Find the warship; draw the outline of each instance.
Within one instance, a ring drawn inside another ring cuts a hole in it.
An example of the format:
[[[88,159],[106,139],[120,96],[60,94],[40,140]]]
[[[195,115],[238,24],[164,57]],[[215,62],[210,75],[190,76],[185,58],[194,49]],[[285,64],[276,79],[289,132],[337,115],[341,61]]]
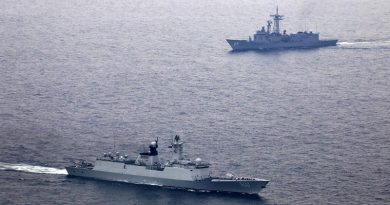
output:
[[[172,140],[171,145],[168,147],[172,149],[172,158],[166,162],[158,157],[158,138],[149,145],[149,151],[140,153],[136,159],[130,159],[127,155],[123,155],[119,153],[104,153],[102,157],[98,157],[94,164],[83,160],[72,165],[66,167],[69,176],[83,177],[111,181],[122,182],[136,184],[150,185],[189,190],[213,192],[222,192],[246,194],[257,194],[266,186],[269,181],[264,179],[245,177],[238,177],[228,173],[225,177],[215,177],[211,176],[210,167],[210,163],[206,162],[199,158],[192,160],[185,158],[183,152],[183,142],[177,134]]]
[[[280,32],[280,22],[284,16],[279,14],[277,6],[276,10],[276,14],[270,15],[273,19],[273,22],[270,20],[267,21],[267,29],[264,26],[253,35],[253,40],[250,35],[248,40],[237,40],[225,39],[227,41],[234,51],[259,50],[286,49],[291,48],[310,48],[330,46],[335,46],[337,42],[337,39],[319,40],[319,34],[311,31],[300,31],[294,34],[287,34],[287,30],[283,30],[283,33]],[[271,31],[271,29],[273,23],[273,27]]]

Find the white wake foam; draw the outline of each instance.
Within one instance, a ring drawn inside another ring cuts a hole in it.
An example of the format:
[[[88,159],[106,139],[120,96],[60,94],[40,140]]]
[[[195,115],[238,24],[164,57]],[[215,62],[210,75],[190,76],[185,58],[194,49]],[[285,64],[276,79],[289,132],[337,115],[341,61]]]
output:
[[[67,173],[68,172],[64,169],[61,169],[49,167],[37,166],[25,164],[15,164],[0,162],[0,170],[8,170],[26,172],[32,173],[49,174],[57,174],[66,175]]]
[[[368,47],[385,46],[390,46],[390,41],[388,40],[370,41],[366,41],[358,40],[360,41],[355,41],[347,42],[349,41],[340,42],[336,43],[340,46],[351,47],[355,46],[359,47],[363,46],[364,47]]]

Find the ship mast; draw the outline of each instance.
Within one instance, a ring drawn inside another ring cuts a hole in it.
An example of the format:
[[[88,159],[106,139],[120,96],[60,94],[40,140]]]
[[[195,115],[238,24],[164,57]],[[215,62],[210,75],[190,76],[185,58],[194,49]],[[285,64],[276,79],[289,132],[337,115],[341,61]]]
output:
[[[274,33],[278,34],[280,33],[279,22],[279,21],[283,20],[283,15],[279,15],[278,12],[278,5],[276,9],[276,14],[272,15],[269,16],[273,17],[274,23]]]
[[[184,159],[183,154],[183,142],[181,142],[180,138],[177,134],[174,138],[174,139],[171,144],[170,148],[173,148],[173,151],[172,162],[176,162]]]

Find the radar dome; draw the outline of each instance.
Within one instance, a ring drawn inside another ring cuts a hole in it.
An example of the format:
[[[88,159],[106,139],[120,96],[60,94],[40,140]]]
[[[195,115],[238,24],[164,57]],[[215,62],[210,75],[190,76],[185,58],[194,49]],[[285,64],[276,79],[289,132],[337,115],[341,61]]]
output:
[[[196,157],[195,162],[198,163],[202,162],[202,159],[201,158],[197,158]]]
[[[226,173],[226,177],[232,179],[233,179],[234,175],[231,173]]]
[[[155,147],[156,147],[156,142],[154,141],[152,142],[151,142],[150,146]]]

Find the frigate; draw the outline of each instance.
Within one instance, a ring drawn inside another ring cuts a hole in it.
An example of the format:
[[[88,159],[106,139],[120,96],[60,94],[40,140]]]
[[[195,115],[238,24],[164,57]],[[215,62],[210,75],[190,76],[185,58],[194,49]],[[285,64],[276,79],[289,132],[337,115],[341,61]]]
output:
[[[237,40],[225,39],[227,41],[234,51],[257,50],[285,49],[290,48],[311,48],[329,46],[335,46],[338,40],[336,39],[319,40],[319,33],[314,32],[310,31],[299,31],[296,33],[287,34],[287,32],[285,29],[281,34],[280,29],[280,22],[284,16],[279,14],[277,6],[276,13],[269,16],[273,17],[273,21],[269,20],[267,22],[267,29],[264,25],[260,30],[257,30],[253,36],[253,40],[250,35],[248,40]]]
[[[85,161],[81,161],[66,167],[69,176],[73,176],[90,178],[103,180],[138,184],[149,185],[199,191],[222,192],[248,194],[257,194],[266,186],[269,181],[264,179],[248,177],[238,177],[229,173],[223,177],[215,177],[211,176],[210,167],[210,163],[206,162],[199,158],[192,160],[184,156],[183,151],[183,142],[177,134],[172,140],[171,145],[168,147],[172,149],[172,158],[165,162],[160,158],[157,150],[158,146],[158,138],[149,145],[149,151],[140,153],[136,159],[131,159],[126,155],[118,153],[104,153],[102,157],[98,157],[95,163]]]

